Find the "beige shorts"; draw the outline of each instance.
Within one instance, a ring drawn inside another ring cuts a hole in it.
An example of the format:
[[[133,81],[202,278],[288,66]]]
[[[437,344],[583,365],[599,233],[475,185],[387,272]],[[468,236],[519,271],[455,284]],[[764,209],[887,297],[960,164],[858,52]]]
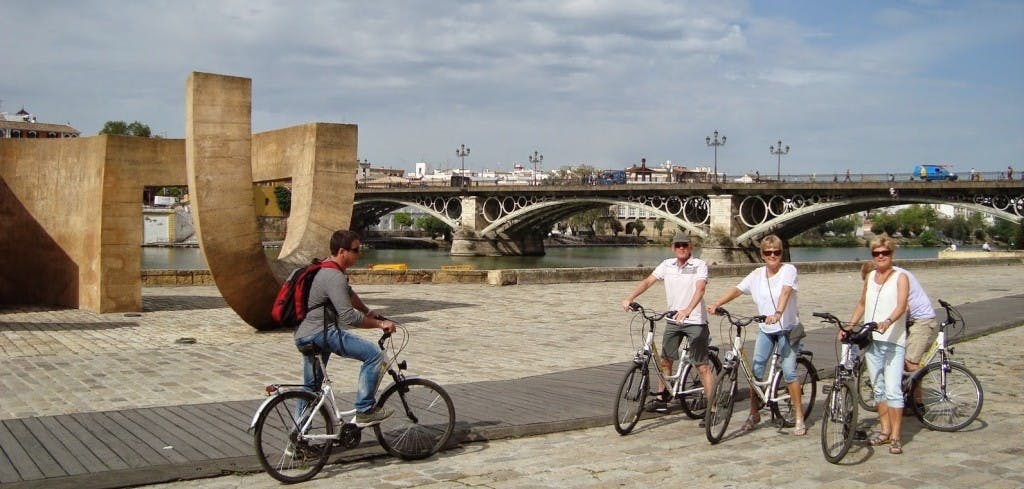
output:
[[[905,347],[906,349],[905,361],[914,364],[920,363],[924,354],[933,343],[937,335],[937,328],[938,324],[935,318],[928,318],[915,320],[913,324],[909,329],[908,336]]]

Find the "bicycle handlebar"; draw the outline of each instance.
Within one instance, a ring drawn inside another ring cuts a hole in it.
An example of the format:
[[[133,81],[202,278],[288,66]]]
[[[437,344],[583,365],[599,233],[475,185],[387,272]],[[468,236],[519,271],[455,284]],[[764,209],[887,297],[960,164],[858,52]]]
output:
[[[648,314],[646,310],[643,306],[636,302],[631,302],[629,306],[630,310],[638,312],[646,319],[650,321],[658,321],[663,319],[667,317],[674,317],[677,311],[666,311],[662,313],[654,313]]]
[[[740,327],[746,326],[753,322],[764,322],[768,316],[765,315],[760,315],[748,317],[736,316],[739,319],[734,319],[734,316],[725,309],[719,306],[715,310],[715,315],[724,315],[731,324]]]
[[[834,315],[828,312],[813,312],[812,315],[822,319],[826,322],[833,323],[841,330],[855,335],[866,335],[875,330],[877,326],[876,322],[861,323],[860,325],[844,323]]]

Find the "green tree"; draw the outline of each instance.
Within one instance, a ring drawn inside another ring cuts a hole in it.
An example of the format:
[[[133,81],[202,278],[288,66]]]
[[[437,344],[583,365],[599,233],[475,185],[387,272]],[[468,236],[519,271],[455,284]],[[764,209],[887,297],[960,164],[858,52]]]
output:
[[[609,228],[615,237],[618,233],[623,232],[624,228],[623,224],[615,217],[607,217],[607,224]]]
[[[591,209],[572,216],[568,220],[570,228],[573,230],[573,233],[579,235],[581,231],[589,230],[591,234],[596,234],[598,229],[596,225],[602,220],[612,217],[610,209],[605,207],[595,209]]]
[[[414,221],[410,214],[406,212],[395,212],[394,215],[394,224],[398,226],[403,229],[413,226]]]
[[[434,215],[428,215],[423,217],[417,218],[415,223],[416,227],[426,232],[432,236],[430,237],[443,236],[445,240],[450,240],[452,231],[450,227]]]
[[[634,230],[636,236],[639,237],[641,234],[646,228],[645,224],[640,220],[635,221]]]
[[[115,121],[111,120],[106,122],[104,126],[99,133],[101,135],[123,135],[141,137],[152,137],[151,128],[147,125],[138,121],[134,121],[129,124],[119,120]]]
[[[1013,222],[1002,219],[996,219],[993,226],[988,229],[988,235],[992,237],[994,240],[1005,243],[1013,241],[1014,236],[1017,231]]]
[[[666,222],[665,218],[657,218],[654,223],[654,227],[657,232],[659,237],[662,236],[663,230],[665,226]]]
[[[274,189],[274,193],[278,208],[285,213],[289,213],[291,204],[291,191],[287,188],[283,186],[276,186]]]
[[[956,241],[966,241],[971,234],[970,225],[966,219],[962,215],[958,215],[946,222],[943,231],[946,236]]]
[[[926,230],[921,232],[917,239],[919,245],[925,247],[933,247],[938,246],[940,242],[932,230]]]

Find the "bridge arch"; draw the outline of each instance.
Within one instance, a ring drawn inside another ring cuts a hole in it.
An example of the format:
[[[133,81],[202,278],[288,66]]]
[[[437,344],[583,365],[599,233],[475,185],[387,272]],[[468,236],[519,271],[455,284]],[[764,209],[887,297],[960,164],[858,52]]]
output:
[[[448,197],[431,197],[412,199],[406,199],[383,197],[375,197],[354,202],[353,215],[363,217],[371,216],[377,219],[405,207],[411,207],[437,218],[456,231],[460,225],[460,219],[462,208],[460,199]]]
[[[595,197],[574,197],[557,200],[540,200],[512,209],[503,209],[499,215],[486,215],[488,205],[484,205],[485,218],[489,223],[480,231],[481,235],[487,236],[503,233],[517,234],[533,229],[548,229],[561,220],[590,209],[622,205],[645,209],[651,213],[688,231],[694,236],[705,237],[708,235],[702,226],[707,220],[706,212],[700,222],[694,223],[679,215],[668,212],[663,208],[655,207],[636,200],[626,200],[593,196]],[[686,204],[682,203],[680,212]]]
[[[1024,211],[1024,199],[1010,199],[1002,210],[991,205],[998,204],[994,199],[976,198],[969,200],[954,199],[924,195],[894,198],[875,195],[864,195],[819,202],[815,204],[799,206],[795,205],[771,219],[755,225],[735,238],[736,243],[745,246],[753,246],[766,235],[775,234],[787,240],[824,222],[855,213],[873,209],[909,204],[938,204],[951,206],[989,214],[995,217],[1017,223]],[[774,214],[769,207],[765,214]]]

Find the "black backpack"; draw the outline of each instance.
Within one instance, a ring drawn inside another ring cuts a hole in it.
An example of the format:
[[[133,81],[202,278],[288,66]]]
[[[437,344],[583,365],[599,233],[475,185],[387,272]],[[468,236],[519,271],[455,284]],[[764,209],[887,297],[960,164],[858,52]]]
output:
[[[281,326],[294,329],[301,323],[311,309],[307,307],[311,284],[317,272],[324,267],[341,270],[340,266],[332,260],[326,260],[314,259],[311,264],[294,270],[281,286],[272,306],[271,315],[274,321]],[[314,305],[313,309],[322,307],[324,303]]]

